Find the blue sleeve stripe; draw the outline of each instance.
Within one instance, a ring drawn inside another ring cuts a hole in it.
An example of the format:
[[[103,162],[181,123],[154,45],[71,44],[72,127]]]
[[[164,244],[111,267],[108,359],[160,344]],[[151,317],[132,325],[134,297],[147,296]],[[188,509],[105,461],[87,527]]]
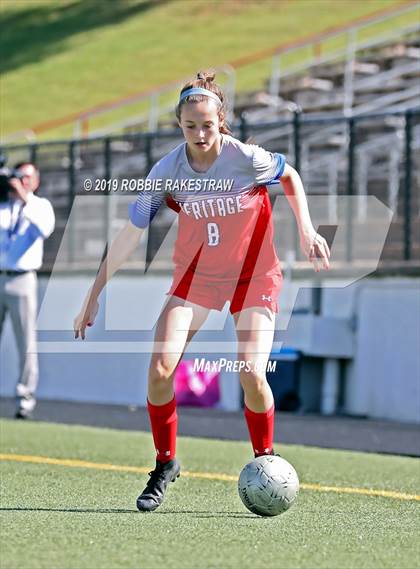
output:
[[[145,194],[144,192],[140,192],[135,203],[129,204],[129,217],[131,222],[136,226],[140,228],[144,228],[148,226],[156,214],[163,200],[163,196],[161,192],[158,194],[154,193]]]
[[[277,158],[277,163],[275,176],[265,185],[276,185],[279,183],[279,179],[283,174],[285,167],[286,164],[286,160],[285,156],[279,153],[274,154]]]
[[[277,179],[282,176],[283,173],[285,168],[286,162],[285,156],[282,154],[278,153],[276,154],[278,162],[277,165],[277,170],[274,179]]]

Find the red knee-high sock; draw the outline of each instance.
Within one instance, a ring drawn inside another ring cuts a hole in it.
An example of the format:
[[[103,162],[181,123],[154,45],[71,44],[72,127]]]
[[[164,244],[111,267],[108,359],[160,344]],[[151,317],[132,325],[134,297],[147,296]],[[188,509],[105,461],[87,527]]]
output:
[[[274,425],[274,405],[267,411],[258,413],[251,410],[245,405],[245,409],[244,411],[252,445],[255,456],[258,456],[271,453],[273,449]]]
[[[164,463],[168,462],[175,457],[176,447],[176,439],[178,419],[176,408],[176,402],[175,397],[168,403],[163,405],[154,405],[147,401],[147,404],[153,437],[157,456],[157,460]]]

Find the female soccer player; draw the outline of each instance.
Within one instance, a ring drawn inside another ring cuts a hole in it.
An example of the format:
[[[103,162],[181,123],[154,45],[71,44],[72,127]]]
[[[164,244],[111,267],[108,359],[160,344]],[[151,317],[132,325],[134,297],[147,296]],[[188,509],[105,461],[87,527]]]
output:
[[[148,179],[156,181],[169,193],[169,205],[179,212],[178,234],[174,252],[174,275],[168,298],[157,323],[154,348],[149,371],[147,404],[157,457],[156,465],[144,490],[137,500],[137,508],[142,511],[153,511],[162,503],[168,483],[180,475],[180,466],[175,457],[177,424],[177,415],[173,384],[175,370],[189,342],[205,321],[211,309],[221,310],[227,300],[234,319],[238,338],[238,360],[248,363],[240,372],[240,382],[244,390],[245,416],[255,457],[273,452],[274,410],[273,396],[264,372],[272,346],[277,301],[282,281],[279,261],[274,250],[270,202],[266,184],[280,178],[298,225],[302,250],[318,272],[321,265],[328,270],[330,253],[326,240],[316,232],[312,224],[303,187],[298,173],[286,163],[283,155],[270,153],[257,146],[243,143],[231,136],[225,121],[224,93],[214,81],[214,74],[203,72],[182,88],[175,112],[186,141],[164,157],[151,169]],[[130,206],[130,219],[112,243],[80,312],[74,322],[75,338],[85,338],[86,327],[92,325],[98,310],[98,297],[107,282],[135,249],[144,230],[153,218],[165,197],[165,192],[157,191],[139,192],[136,202]]]

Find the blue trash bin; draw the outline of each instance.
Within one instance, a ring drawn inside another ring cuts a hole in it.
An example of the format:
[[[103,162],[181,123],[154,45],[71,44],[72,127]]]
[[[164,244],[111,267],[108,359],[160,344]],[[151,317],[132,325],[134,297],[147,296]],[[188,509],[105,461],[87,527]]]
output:
[[[301,404],[299,396],[299,387],[301,360],[301,355],[299,351],[289,347],[284,347],[280,350],[273,350],[270,355],[270,362],[276,362],[275,370],[271,371],[267,371],[267,380],[273,392],[275,407],[277,410],[295,412],[299,410]]]

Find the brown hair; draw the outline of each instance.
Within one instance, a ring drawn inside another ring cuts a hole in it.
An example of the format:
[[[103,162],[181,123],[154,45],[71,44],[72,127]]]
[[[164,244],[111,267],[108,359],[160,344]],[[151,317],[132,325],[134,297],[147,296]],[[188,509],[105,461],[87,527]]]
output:
[[[210,71],[199,71],[195,79],[185,84],[182,88],[180,94],[191,88],[204,88],[216,94],[221,102],[218,106],[219,127],[219,131],[224,134],[232,134],[226,123],[226,105],[224,93],[218,84],[214,82],[215,73]],[[197,103],[209,100],[205,95],[190,95],[177,104],[175,111],[178,120],[180,122],[182,106],[189,102]]]

